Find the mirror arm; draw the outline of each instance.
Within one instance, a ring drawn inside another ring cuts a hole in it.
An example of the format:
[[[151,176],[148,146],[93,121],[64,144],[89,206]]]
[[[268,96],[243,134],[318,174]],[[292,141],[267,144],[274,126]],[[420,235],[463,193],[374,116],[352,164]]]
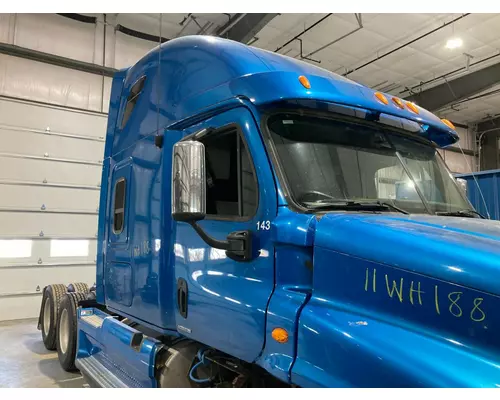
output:
[[[224,240],[219,240],[215,239],[210,236],[194,221],[189,221],[191,222],[188,222],[205,242],[207,244],[212,247],[219,249],[225,250],[229,250],[229,242]]]

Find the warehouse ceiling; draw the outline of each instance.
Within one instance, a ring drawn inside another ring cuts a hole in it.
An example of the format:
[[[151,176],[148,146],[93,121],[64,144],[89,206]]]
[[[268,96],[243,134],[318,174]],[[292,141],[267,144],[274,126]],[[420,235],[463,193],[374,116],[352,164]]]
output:
[[[447,118],[459,123],[472,123],[500,113],[500,14],[363,14],[160,14],[108,14],[114,24],[161,37],[166,40],[185,35],[206,34],[227,37],[311,63],[345,76],[375,89],[413,100]]]

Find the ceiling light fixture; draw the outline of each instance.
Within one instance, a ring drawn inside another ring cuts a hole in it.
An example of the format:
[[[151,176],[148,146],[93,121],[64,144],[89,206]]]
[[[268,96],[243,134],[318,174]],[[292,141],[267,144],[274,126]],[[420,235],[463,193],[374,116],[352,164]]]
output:
[[[446,44],[446,48],[450,49],[454,49],[462,46],[463,44],[463,43],[462,39],[458,38],[452,38],[454,39],[449,39]]]

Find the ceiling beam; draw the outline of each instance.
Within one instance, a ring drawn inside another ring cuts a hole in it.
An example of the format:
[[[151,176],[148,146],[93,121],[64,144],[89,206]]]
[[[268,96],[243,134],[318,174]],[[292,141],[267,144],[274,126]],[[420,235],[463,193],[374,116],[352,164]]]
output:
[[[436,111],[443,107],[465,99],[489,88],[500,82],[500,62],[482,69],[472,72],[468,74],[445,82],[441,84],[417,93],[405,98],[408,100],[414,102],[420,106],[430,111]]]
[[[236,14],[224,25],[217,30],[215,34],[222,37],[241,42],[246,44],[266,25],[279,14],[255,13],[250,13],[248,14]]]

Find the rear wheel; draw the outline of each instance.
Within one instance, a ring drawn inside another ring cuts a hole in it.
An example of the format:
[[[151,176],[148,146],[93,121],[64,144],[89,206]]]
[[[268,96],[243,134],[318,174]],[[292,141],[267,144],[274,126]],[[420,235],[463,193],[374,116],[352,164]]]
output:
[[[45,347],[49,350],[56,350],[57,326],[57,316],[61,301],[66,291],[66,286],[62,284],[53,284],[55,285],[50,285],[45,288],[42,300],[42,304],[40,318],[43,342]]]
[[[79,282],[75,283],[70,283],[68,286],[67,291],[70,292],[74,292],[89,293],[89,288],[87,284],[82,282]]]
[[[63,369],[67,371],[72,371],[76,370],[75,364],[77,341],[77,314],[78,302],[86,299],[86,293],[76,292],[70,292],[64,296],[61,302],[58,318],[57,347],[57,350],[59,361]]]

